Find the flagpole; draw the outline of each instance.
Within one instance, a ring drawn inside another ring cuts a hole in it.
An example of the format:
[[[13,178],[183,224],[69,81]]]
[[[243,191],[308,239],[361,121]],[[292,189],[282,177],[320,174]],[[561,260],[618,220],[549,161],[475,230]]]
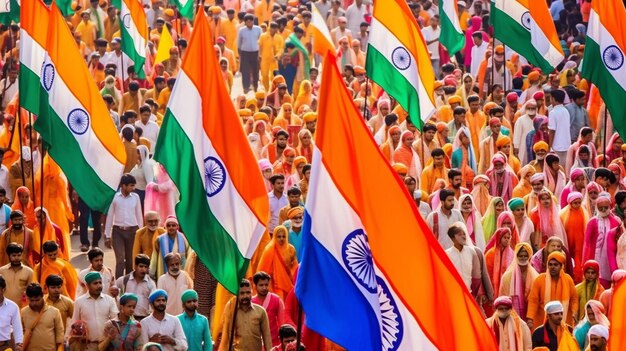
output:
[[[20,145],[20,158],[22,185],[26,186],[24,170],[24,161],[22,149],[23,145],[22,144],[23,141],[22,136],[22,120],[21,113],[20,109],[21,109],[19,102],[17,106],[18,122],[18,133]],[[31,163],[32,161],[32,149],[31,151]]]
[[[233,351],[233,342],[237,315],[239,302],[239,298],[238,294],[239,292],[238,290],[235,296],[235,303],[230,332],[229,343],[228,349],[229,351]]]
[[[32,161],[34,161],[32,155],[33,155],[33,139],[32,141],[33,133],[32,113],[29,110],[29,123],[30,127],[29,144],[31,151],[31,161]],[[33,186],[33,190],[35,190],[35,171],[34,166],[31,174],[31,178]],[[42,176],[43,174],[43,155],[41,155],[42,170]],[[43,182],[40,190],[43,195]],[[33,200],[36,195],[34,191],[33,192]],[[33,167],[34,165],[34,162],[33,162]],[[41,154],[41,150],[40,153]]]
[[[503,88],[506,93],[507,90],[507,86],[506,73],[507,67],[506,50],[506,46],[503,42],[503,53],[504,57],[503,66]]]
[[[41,156],[40,175],[40,184],[41,182],[40,190],[41,188],[40,195],[40,215],[39,219],[40,231],[40,262],[43,262],[43,245],[44,227],[43,222],[44,210],[43,212],[44,206],[44,190],[43,192],[44,186],[44,146],[42,141],[42,147],[40,152]],[[39,282],[42,278],[42,274],[43,268],[42,270],[40,266],[39,273]],[[68,249],[69,248],[64,247],[66,254]],[[33,178],[34,176],[34,170],[33,173]],[[34,185],[34,179],[33,182]]]
[[[366,121],[368,120],[367,115],[367,100],[368,96],[367,95],[367,91],[369,83],[369,78],[366,74],[366,79],[365,94],[363,111],[363,117]],[[374,133],[376,132],[375,130]]]
[[[604,152],[603,163],[603,167],[606,167],[607,159],[607,129],[608,115],[606,103],[605,102],[604,111],[604,131],[603,140],[604,138],[603,145]]]
[[[297,328],[297,333],[296,346],[296,350],[299,351],[300,347],[302,326],[303,326],[303,310],[301,305],[298,301],[298,307]]]

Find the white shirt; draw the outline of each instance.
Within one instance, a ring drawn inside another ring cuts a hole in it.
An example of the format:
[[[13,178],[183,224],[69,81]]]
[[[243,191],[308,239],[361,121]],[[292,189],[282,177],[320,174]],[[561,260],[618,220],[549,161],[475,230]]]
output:
[[[528,163],[526,151],[526,138],[529,132],[534,131],[533,121],[528,115],[524,114],[515,122],[514,129],[515,130],[513,144],[515,149],[519,149],[518,158],[523,165]]]
[[[103,266],[102,270],[99,272],[102,278],[103,288],[102,293],[109,295],[109,289],[114,281],[114,274],[110,267]],[[79,283],[76,296],[80,296],[88,292],[88,289],[86,289],[85,277],[89,272],[94,271],[90,264],[90,267],[89,267],[80,271],[78,275],[79,279]]]
[[[473,276],[473,272],[475,272],[475,263],[479,261],[476,253],[474,247],[465,245],[461,251],[453,246],[445,250],[446,253],[457,270],[469,290],[471,287],[471,281]]]
[[[471,49],[471,57],[472,57],[470,69],[470,73],[472,77],[476,77],[478,73],[480,65],[483,60],[485,56],[485,53],[488,47],[487,43],[483,41],[480,46],[473,45]]]
[[[552,145],[552,149],[557,152],[565,152],[568,150],[571,143],[570,136],[570,115],[566,108],[562,104],[554,107],[552,111],[550,111],[548,118],[548,128],[555,132]]]
[[[279,198],[276,197],[273,191],[268,193],[270,208],[270,220],[268,225],[269,233],[273,233],[274,228],[279,225],[280,225],[279,221],[279,217],[280,209],[288,205],[288,199],[286,195],[282,194],[283,195]]]
[[[361,8],[357,7],[356,1],[347,8],[345,16],[347,20],[347,28],[353,33],[358,33],[360,30],[360,24],[365,21],[365,16],[368,12],[366,3],[362,3]]]
[[[135,126],[141,127],[143,131],[143,137],[147,138],[150,142],[150,153],[154,153],[156,143],[158,139],[159,131],[160,129],[157,123],[149,120],[147,124],[142,124],[144,123],[140,120],[135,121]]]
[[[6,190],[6,197],[11,203],[13,200],[13,196],[9,182],[9,171],[6,165],[0,165],[0,186]]]
[[[126,287],[124,284],[124,276],[120,277],[116,280],[115,285],[120,289],[120,293],[133,293],[137,295],[138,299],[134,314],[136,316],[146,317],[150,314],[149,294],[156,289],[156,284],[147,273],[142,281],[137,281],[131,271]]]
[[[108,64],[116,64],[116,77],[122,78],[122,76],[127,77],[127,70],[129,66],[134,65],[134,62],[130,59],[128,55],[120,51],[121,55],[117,56],[114,50],[104,54],[104,56],[100,62],[105,66]]]
[[[458,209],[452,209],[449,217],[442,213],[440,208],[435,211],[430,213],[427,218],[427,223],[430,228],[434,231],[434,215],[437,214],[438,220],[438,233],[434,233],[444,250],[454,246],[451,240],[447,234],[449,226],[457,221],[464,222],[463,216]]]
[[[441,27],[439,26],[435,29],[432,28],[432,26],[427,26],[422,29],[422,34],[426,43],[427,42],[437,39],[439,39],[441,31]],[[431,43],[427,45],[430,55],[430,60],[436,60],[440,58],[439,53],[439,40]]]
[[[104,338],[104,325],[108,320],[116,318],[119,311],[116,304],[116,301],[110,296],[102,294],[96,299],[92,298],[90,294],[87,293],[77,298],[74,304],[74,312],[71,325],[75,322],[81,320],[86,322],[88,330],[88,341],[102,341]]]
[[[168,298],[166,308],[166,313],[173,315],[178,315],[184,312],[181,301],[182,293],[188,289],[193,289],[193,282],[186,271],[181,270],[179,274],[175,277],[168,273],[166,273],[160,276],[157,281],[157,287],[168,292]]]
[[[18,305],[4,296],[2,303],[0,303],[0,340],[2,341],[11,340],[12,334],[16,343],[23,343],[23,329],[21,321],[20,312]]]
[[[179,320],[178,318],[166,313],[163,320],[159,321],[151,314],[140,322],[142,330],[141,337],[141,343],[144,344],[148,342],[150,337],[156,334],[166,335],[172,337],[176,342],[176,346],[167,345],[163,345],[163,350],[168,351],[180,351],[187,350],[187,340]]]
[[[143,227],[143,218],[139,196],[135,193],[130,193],[129,196],[123,196],[119,191],[114,197],[108,212],[106,221],[105,232],[105,236],[107,239],[111,238],[113,226],[130,227],[134,226]]]
[[[17,78],[13,84],[7,78],[0,80],[0,93],[4,90],[4,94],[1,102],[3,110],[6,107],[19,91],[19,86]]]

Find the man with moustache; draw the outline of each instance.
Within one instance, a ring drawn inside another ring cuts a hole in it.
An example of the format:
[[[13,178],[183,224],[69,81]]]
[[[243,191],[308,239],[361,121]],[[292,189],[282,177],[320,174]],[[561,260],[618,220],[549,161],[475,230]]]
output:
[[[183,331],[182,326],[178,318],[165,312],[168,298],[167,292],[161,289],[156,289],[149,295],[149,301],[152,307],[152,314],[147,317],[140,322],[142,329],[142,345],[151,342],[155,342],[161,344],[164,351],[180,351],[187,350],[188,346],[186,337]]]
[[[609,338],[609,331],[607,327],[603,325],[597,324],[590,328],[588,333],[589,343],[589,348],[585,350],[596,351],[607,351],[607,347]]]
[[[286,323],[284,301],[277,295],[269,291],[271,276],[265,272],[260,271],[254,274],[253,279],[257,293],[252,299],[252,303],[262,306],[265,310],[267,314],[269,323],[273,346],[280,344],[279,333],[279,327]]]
[[[161,275],[157,281],[157,288],[164,289],[170,296],[167,303],[166,312],[173,315],[177,315],[183,312],[183,307],[180,303],[182,293],[188,289],[193,289],[193,282],[189,275],[186,271],[181,270],[181,257],[179,253],[168,253],[164,260],[167,266],[167,273]]]
[[[15,243],[10,243],[7,247],[5,252],[9,259],[10,263],[4,266],[0,267],[0,275],[2,275],[8,283],[4,296],[22,308],[25,304],[25,300],[24,298],[27,285],[32,282],[34,278],[34,274],[32,269],[22,263],[23,249],[22,245]]]
[[[213,342],[211,338],[208,321],[206,317],[197,313],[198,303],[198,294],[195,290],[189,289],[182,293],[181,299],[184,312],[177,316],[183,328],[188,344],[188,351],[211,351],[213,348]]]

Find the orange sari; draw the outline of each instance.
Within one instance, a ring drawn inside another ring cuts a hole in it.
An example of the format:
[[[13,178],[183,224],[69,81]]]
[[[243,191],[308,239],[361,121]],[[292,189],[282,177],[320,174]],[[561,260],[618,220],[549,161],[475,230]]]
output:
[[[280,225],[275,228],[271,242],[265,247],[258,266],[258,271],[263,271],[269,274],[272,278],[270,284],[271,291],[281,297],[284,301],[288,294],[294,288],[294,278],[298,268],[298,264],[295,249],[292,245],[288,243],[288,231],[285,226]],[[286,235],[285,243],[280,245],[276,239],[277,234],[283,231]]]
[[[36,221],[36,219],[34,211],[35,207],[33,202],[31,199],[31,193],[29,189],[24,186],[20,186],[16,191],[14,198],[14,202],[11,208],[13,210],[19,210],[24,214],[25,218],[25,226],[30,229],[34,228]],[[19,199],[20,194],[24,195],[26,193],[29,197],[27,204],[22,204]]]
[[[75,300],[78,281],[78,276],[73,266],[67,261],[61,258],[57,258],[54,262],[44,255],[42,261],[34,268],[34,279],[38,279],[40,271],[41,269],[41,278],[40,283],[45,281],[48,276],[53,274],[61,276],[63,279],[62,294],[74,300]]]

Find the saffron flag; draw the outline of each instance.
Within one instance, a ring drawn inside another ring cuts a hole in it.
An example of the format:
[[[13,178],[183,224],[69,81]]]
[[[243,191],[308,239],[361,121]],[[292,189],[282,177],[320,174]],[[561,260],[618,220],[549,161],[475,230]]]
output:
[[[486,324],[473,298],[445,253],[420,215],[402,182],[382,155],[353,103],[332,55],[326,55],[324,63],[316,139],[303,230],[303,256],[297,279],[296,294],[306,313],[307,326],[348,350],[371,351],[390,350],[497,351],[493,334]]]
[[[608,350],[626,350],[626,280],[623,280],[613,287],[613,294],[611,303],[610,316],[609,315],[611,321],[609,342],[608,346]]]
[[[581,66],[581,75],[597,86],[601,96],[611,116],[614,126],[622,138],[626,138],[626,111],[623,107],[623,101],[626,94],[626,70],[624,66],[626,47],[626,25],[623,20],[626,16],[626,10],[622,1],[596,1],[592,4],[587,33],[587,39],[585,43],[585,50]]]
[[[268,221],[269,208],[268,199],[261,174],[255,171],[258,165],[250,147],[221,75],[219,65],[212,45],[209,24],[204,12],[200,11],[196,17],[187,52],[170,98],[155,150],[155,158],[164,166],[181,193],[180,201],[176,207],[177,216],[191,246],[218,281],[229,291],[236,294],[239,288],[239,282],[245,274],[251,257],[257,247]]]
[[[439,8],[439,14],[441,22],[441,31],[440,42],[448,51],[451,56],[465,47],[465,36],[460,26],[459,18],[457,9],[457,0],[441,0]]]
[[[134,69],[139,79],[145,79],[144,65],[146,58],[146,50],[148,38],[148,28],[146,16],[142,5],[139,0],[121,0],[120,17],[121,27],[120,25],[121,35],[121,49],[131,60],[134,64]],[[167,31],[167,27],[162,30]]]
[[[366,70],[370,78],[390,95],[395,98],[408,114],[410,119],[420,130],[424,122],[428,120],[435,111],[434,92],[434,83],[435,77],[428,50],[415,19],[404,0],[375,0],[366,60]]]
[[[163,26],[162,32],[160,37],[156,55],[155,58],[155,62],[160,63],[166,60],[171,56],[169,52],[171,48],[175,46],[174,42],[167,26]]]
[[[312,16],[311,25],[313,25],[313,51],[317,54],[321,56],[325,56],[329,51],[335,53],[335,48],[331,36],[323,16],[322,16],[314,3],[313,2],[311,8]]]
[[[40,99],[39,113],[34,128],[42,135],[43,141],[47,144],[50,156],[56,161],[78,193],[89,207],[103,212],[107,210],[119,184],[126,160],[126,152],[96,85],[76,45],[74,38],[56,4],[52,3],[50,10],[48,33],[45,50],[36,44],[34,53],[45,56],[36,58],[43,61],[40,79],[39,97],[27,95],[29,99]],[[44,13],[43,4],[39,0],[31,1],[39,13]]]
[[[491,2],[491,21],[494,28],[494,37],[517,52],[535,66],[540,67],[544,73],[550,73],[564,58],[564,54],[560,44],[558,35],[545,1],[519,0],[496,0]]]

